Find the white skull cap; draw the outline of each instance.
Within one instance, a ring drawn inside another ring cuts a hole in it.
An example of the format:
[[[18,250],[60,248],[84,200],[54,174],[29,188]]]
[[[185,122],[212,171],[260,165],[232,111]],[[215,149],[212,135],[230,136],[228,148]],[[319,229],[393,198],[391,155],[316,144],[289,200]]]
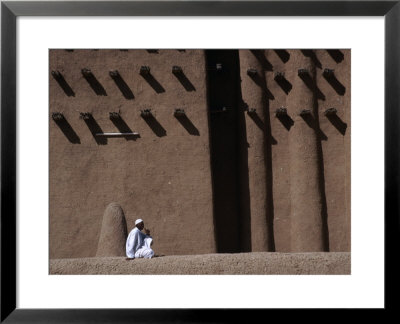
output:
[[[140,223],[144,221],[142,219],[138,219],[135,221],[135,225],[139,224]]]

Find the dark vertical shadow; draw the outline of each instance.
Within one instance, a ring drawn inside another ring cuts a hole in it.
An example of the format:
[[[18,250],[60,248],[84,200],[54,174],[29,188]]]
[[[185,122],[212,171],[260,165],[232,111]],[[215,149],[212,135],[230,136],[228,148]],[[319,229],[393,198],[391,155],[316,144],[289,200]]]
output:
[[[305,50],[301,50],[304,56],[309,57],[317,68],[322,69],[322,65],[315,53],[314,50],[307,49]]]
[[[315,94],[318,99],[324,100],[326,99],[325,96],[317,86],[315,82],[309,73],[310,72],[303,70],[305,69],[301,69],[298,71],[298,75],[303,81],[310,90]]]
[[[267,246],[269,252],[275,252],[276,250],[275,246],[274,229],[274,217],[275,219],[274,210],[273,187],[273,178],[272,155],[272,145],[274,145],[274,139],[271,132],[270,109],[269,100],[267,96],[264,100],[265,100],[265,110],[264,114],[265,126],[265,157],[266,179],[266,217],[268,241],[268,248]]]
[[[177,119],[190,135],[198,136],[200,135],[199,131],[195,126],[189,119],[185,114],[174,114],[175,118]]]
[[[258,127],[264,131],[264,149],[265,159],[264,159],[266,175],[265,183],[266,189],[266,208],[265,212],[267,231],[267,251],[271,252],[275,252],[274,223],[274,211],[273,188],[273,180],[272,157],[272,147],[276,142],[271,133],[270,110],[269,100],[273,100],[269,97],[267,92],[264,92],[263,102],[264,116],[264,123],[255,112],[248,112],[248,114]],[[268,89],[265,78],[259,77],[259,86],[263,89]],[[247,71],[250,76],[251,74]]]
[[[322,206],[321,214],[322,224],[322,230],[324,250],[326,252],[330,252],[329,239],[328,214],[327,210],[326,193],[325,189],[324,166],[324,161],[321,140],[318,140],[317,151],[319,158],[319,185],[321,194]]]
[[[93,74],[90,69],[82,69],[81,71],[83,76],[89,84],[95,93],[100,96],[107,96],[107,94],[104,88],[96,78]]]
[[[247,134],[245,112],[248,107],[243,101],[242,97],[240,80],[236,86],[237,86],[239,107],[238,112],[238,145],[239,157],[238,161],[239,165],[239,197],[240,217],[239,221],[240,229],[240,244],[241,252],[251,252],[252,243],[251,234],[251,220],[250,197],[249,178],[248,155],[248,151],[249,145],[247,141]]]
[[[345,93],[346,89],[340,81],[338,80],[333,72],[333,70],[325,69],[323,73],[323,76],[339,95],[343,96]]]
[[[224,51],[212,50],[206,51],[208,79],[208,99],[210,107],[218,107],[225,106],[232,107],[227,114],[210,114],[210,133],[214,212],[215,231],[218,252],[251,252],[251,218],[248,156],[248,148],[245,113],[262,129],[265,135],[264,141],[266,158],[265,159],[267,195],[266,220],[268,231],[268,251],[275,251],[273,227],[274,215],[272,184],[272,158],[271,147],[277,141],[272,137],[269,116],[269,104],[267,94],[264,90],[265,102],[266,125],[260,118],[255,110],[248,107],[243,101],[241,92],[240,67],[238,51]],[[223,74],[218,74],[211,67],[215,66],[219,62],[231,72],[229,78],[223,79]],[[266,84],[261,79],[257,79],[259,86],[266,90]]]
[[[74,98],[75,94],[74,91],[72,89],[66,81],[62,74],[58,71],[52,71],[51,73],[53,77],[57,82],[59,85],[63,90],[67,96],[73,96]]]
[[[106,145],[107,143],[107,138],[100,136],[96,136],[96,134],[101,133],[103,133],[103,131],[92,115],[88,113],[84,114],[83,116],[81,113],[81,117],[84,121],[88,127],[97,144],[100,145]]]
[[[257,59],[260,63],[264,71],[271,71],[273,70],[273,66],[272,65],[267,59],[265,56],[265,51],[263,50],[250,50],[251,52]]]
[[[151,54],[159,54],[159,50],[155,49],[147,49],[147,52]]]
[[[189,92],[192,91],[196,91],[195,87],[194,86],[186,76],[181,68],[177,66],[174,66],[172,70],[172,72],[182,85],[185,89],[185,90]]]
[[[318,100],[314,100],[314,105],[313,109],[315,118],[314,122],[315,126],[314,130],[316,131],[317,150],[318,162],[319,184],[319,188],[321,195],[321,202],[322,206],[321,209],[322,231],[323,243],[325,252],[329,252],[330,249],[329,244],[329,238],[328,217],[326,195],[325,187],[324,166],[324,159],[322,147],[323,133],[320,129],[319,117],[318,110],[319,112],[318,105]]]
[[[344,55],[340,50],[328,49],[327,51],[332,58],[333,58],[336,63],[340,63],[341,62],[344,60]]]
[[[263,79],[256,70],[252,69],[249,69],[247,72],[248,76],[262,89],[269,100],[274,100],[275,98],[274,96],[267,87]]]
[[[146,114],[142,112],[141,116],[145,121],[147,124],[158,137],[162,137],[167,135],[167,132],[151,113],[150,114]]]
[[[115,70],[116,71],[110,71],[109,74],[116,84],[125,98],[128,99],[134,99],[134,95],[130,88],[129,87],[123,79],[119,72]]]
[[[110,113],[110,119],[119,131],[121,133],[131,133],[133,132],[120,115],[115,113]],[[128,135],[130,136],[124,136],[127,141],[130,140],[135,140],[140,136],[135,135],[137,136]]]
[[[275,52],[282,61],[284,63],[286,63],[290,58],[290,53],[285,50],[281,49],[278,49],[274,50]]]
[[[240,242],[241,223],[240,218],[240,207],[237,141],[238,141],[238,131],[237,86],[239,74],[238,66],[239,62],[238,51],[232,50],[206,50],[207,76],[207,92],[208,104],[210,108],[209,121],[213,200],[213,207],[215,236],[218,253],[236,253],[241,251]],[[214,68],[217,64],[222,64],[230,74],[226,75],[218,73]],[[217,107],[230,107],[229,111],[222,113],[217,113]]]
[[[54,121],[58,126],[69,141],[73,144],[81,144],[80,139],[79,137],[65,118],[61,113],[52,113],[52,118]]]
[[[149,84],[154,90],[157,93],[161,93],[165,92],[165,90],[162,86],[154,77],[150,72],[150,68],[149,67],[145,67],[143,66],[140,70],[140,74]]]
[[[347,127],[347,124],[343,122],[339,116],[338,117],[336,113],[334,114],[326,114],[327,119],[331,122],[334,127],[343,135],[345,135]]]
[[[285,77],[283,73],[277,73],[274,78],[274,79],[286,94],[287,94],[291,91],[292,87],[292,85]]]

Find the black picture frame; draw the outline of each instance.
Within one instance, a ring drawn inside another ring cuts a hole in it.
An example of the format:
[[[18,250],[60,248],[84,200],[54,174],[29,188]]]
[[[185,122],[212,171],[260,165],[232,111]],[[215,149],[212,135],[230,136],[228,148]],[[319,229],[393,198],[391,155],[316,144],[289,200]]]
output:
[[[384,16],[385,24],[385,179],[385,311],[396,310],[396,294],[399,289],[397,268],[389,264],[398,256],[399,232],[399,138],[400,68],[399,64],[400,52],[400,1],[269,1],[101,1],[80,2],[50,1],[1,1],[1,8],[1,296],[1,322],[10,323],[80,323],[99,322],[104,323],[181,322],[234,322],[239,319],[239,315],[244,315],[250,320],[260,316],[266,318],[265,310],[256,309],[100,309],[16,309],[16,192],[17,188],[16,177],[16,43],[16,20],[18,16]]]

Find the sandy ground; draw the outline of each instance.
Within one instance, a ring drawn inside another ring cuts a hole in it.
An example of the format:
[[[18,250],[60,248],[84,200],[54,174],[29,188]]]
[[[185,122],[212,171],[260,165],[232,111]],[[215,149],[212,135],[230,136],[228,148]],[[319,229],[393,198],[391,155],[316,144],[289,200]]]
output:
[[[273,275],[280,274],[292,275],[297,274],[312,274],[316,275],[323,274],[350,274],[351,268],[351,254],[346,252],[310,253],[282,253],[254,252],[253,253],[221,254],[186,255],[157,257],[152,259],[141,259],[127,260],[122,257],[83,258],[75,259],[50,259],[50,274],[146,274],[150,275],[173,274],[240,274],[244,275],[255,274],[269,274]]]

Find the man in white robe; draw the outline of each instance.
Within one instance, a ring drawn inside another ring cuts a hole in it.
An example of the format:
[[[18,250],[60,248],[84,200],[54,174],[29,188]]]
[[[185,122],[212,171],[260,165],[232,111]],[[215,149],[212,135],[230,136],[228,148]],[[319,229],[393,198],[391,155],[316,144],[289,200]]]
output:
[[[127,257],[131,259],[138,258],[151,258],[154,256],[154,252],[151,248],[152,242],[153,240],[148,229],[145,229],[146,234],[141,232],[144,228],[144,223],[142,219],[137,219],[135,222],[135,227],[129,234],[126,243],[126,253]]]

